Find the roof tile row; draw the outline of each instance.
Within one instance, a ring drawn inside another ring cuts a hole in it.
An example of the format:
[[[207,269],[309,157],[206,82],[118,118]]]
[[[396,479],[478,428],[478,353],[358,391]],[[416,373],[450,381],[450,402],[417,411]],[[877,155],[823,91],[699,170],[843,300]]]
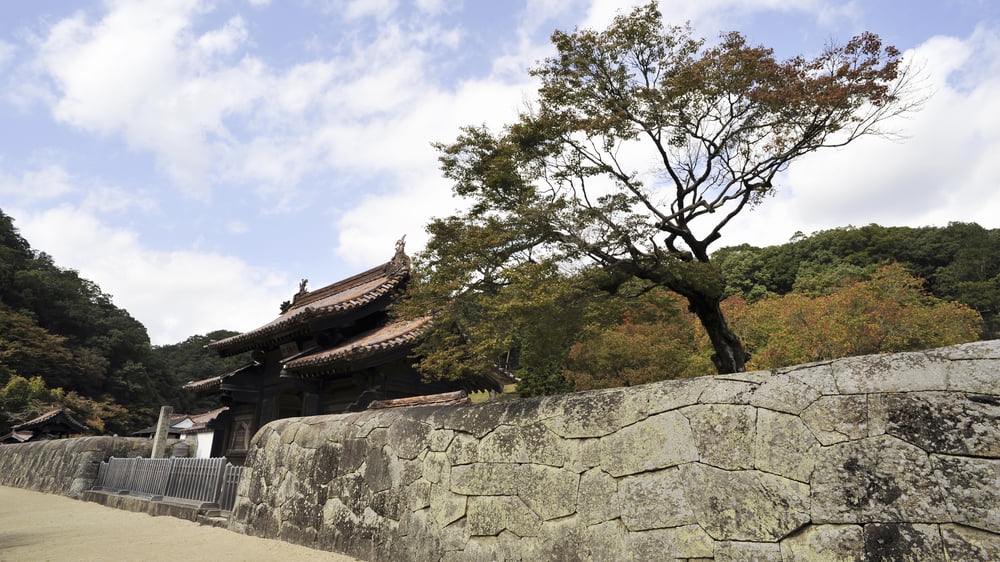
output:
[[[340,346],[295,359],[284,364],[284,369],[293,374],[297,371],[319,369],[347,361],[354,361],[397,350],[414,344],[433,324],[433,316],[427,316],[416,319],[396,321],[362,335]]]
[[[310,292],[303,292],[296,295],[291,307],[276,319],[256,329],[221,340],[209,343],[206,347],[221,352],[236,354],[279,339],[306,331],[308,323],[318,318],[335,317],[361,308],[397,290],[409,276],[409,258],[399,251],[396,256],[388,262],[352,277]]]

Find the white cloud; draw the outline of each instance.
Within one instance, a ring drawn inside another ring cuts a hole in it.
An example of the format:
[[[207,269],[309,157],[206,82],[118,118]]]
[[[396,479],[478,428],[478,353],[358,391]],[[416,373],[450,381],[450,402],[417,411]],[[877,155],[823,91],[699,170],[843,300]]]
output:
[[[244,21],[241,17],[237,16],[230,19],[221,29],[210,31],[197,38],[195,44],[200,52],[201,56],[208,57],[217,54],[231,54],[242,44],[246,42],[248,34]]]
[[[33,66],[40,78],[50,80],[50,90],[39,97],[50,104],[54,117],[77,128],[106,135],[120,134],[134,150],[152,150],[172,177],[192,195],[207,197],[207,177],[216,161],[234,141],[222,120],[229,114],[248,110],[261,95],[261,63],[247,56],[235,62],[227,59],[247,41],[247,31],[242,19],[235,16],[220,28],[198,35],[193,32],[192,20],[208,8],[195,0],[179,2],[142,1],[113,3],[110,10],[101,20],[90,23],[82,12],[54,24],[38,46],[38,55]],[[25,84],[26,91],[38,93],[39,83]]]
[[[0,170],[0,194],[8,196],[14,201],[22,203],[56,199],[76,191],[72,176],[60,166],[55,164],[50,164],[36,170],[28,170],[21,172],[19,177],[8,174]]]
[[[410,251],[420,250],[426,239],[424,228],[432,216],[442,217],[453,213],[460,203],[451,197],[451,183],[440,175],[437,151],[430,144],[435,141],[452,142],[457,136],[461,126],[483,124],[495,129],[515,119],[523,106],[523,95],[534,88],[525,75],[525,81],[513,83],[494,78],[460,84],[454,91],[432,90],[416,101],[409,111],[361,128],[344,137],[360,142],[359,146],[379,146],[379,151],[358,152],[356,164],[382,172],[378,177],[385,190],[368,194],[339,217],[335,227],[340,239],[335,253],[349,263],[360,265],[371,262],[371,256],[383,254],[402,234],[406,234]]]
[[[244,221],[238,220],[232,220],[227,223],[227,229],[230,233],[235,234],[243,234],[248,233],[250,229],[248,224]]]
[[[0,41],[0,70],[3,70],[14,57],[15,49],[14,45],[1,40]]]
[[[724,29],[731,29],[743,18],[757,12],[766,11],[807,13],[811,15],[821,24],[829,26],[843,20],[850,20],[857,17],[857,10],[854,1],[808,0],[701,0],[694,2],[687,0],[660,0],[659,7],[666,23],[676,25],[690,22],[704,33],[713,34]],[[606,27],[616,15],[628,13],[637,6],[645,4],[646,0],[592,0],[587,15],[580,27],[600,29]]]
[[[106,213],[111,212],[135,211],[146,212],[155,210],[158,206],[157,200],[151,196],[140,191],[127,190],[119,187],[99,186],[99,187],[87,189],[85,198],[82,203],[82,208],[91,211]]]
[[[103,291],[111,294],[116,305],[125,309],[146,326],[154,344],[160,345],[178,342],[190,336],[224,328],[245,331],[258,326],[278,316],[277,304],[293,293],[294,285],[284,273],[255,267],[233,257],[189,250],[156,251],[146,248],[136,233],[127,229],[110,227],[85,210],[62,206],[37,213],[15,210],[21,234],[31,241],[33,247],[49,253],[60,266],[78,270],[81,276],[97,283]]]
[[[454,11],[460,8],[462,4],[461,0],[416,0],[415,5],[421,11],[430,14],[435,14]]]
[[[356,19],[364,17],[372,16],[378,19],[384,19],[390,16],[396,9],[398,5],[397,0],[348,0],[342,12],[347,19]]]

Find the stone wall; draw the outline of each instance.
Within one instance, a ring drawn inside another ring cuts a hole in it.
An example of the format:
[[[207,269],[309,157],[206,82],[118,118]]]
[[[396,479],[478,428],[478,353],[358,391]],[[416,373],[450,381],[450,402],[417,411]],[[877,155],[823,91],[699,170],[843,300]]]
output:
[[[675,559],[756,560],[981,560],[1000,553],[1000,340],[923,352],[846,359],[780,370],[656,383],[637,387],[468,406],[418,408],[280,420],[265,426],[254,438],[230,526],[232,530],[344,553],[366,560],[663,560]]]
[[[113,437],[83,437],[78,438],[0,445],[0,485],[23,488],[48,493],[74,496],[91,487],[96,479],[99,463],[112,456],[121,457],[150,456],[152,441],[148,439]]]

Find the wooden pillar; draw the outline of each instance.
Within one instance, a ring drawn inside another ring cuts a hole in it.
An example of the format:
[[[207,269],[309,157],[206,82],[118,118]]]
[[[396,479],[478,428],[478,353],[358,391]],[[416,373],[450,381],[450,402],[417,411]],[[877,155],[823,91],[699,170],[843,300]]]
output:
[[[162,406],[160,412],[152,448],[151,458],[166,458],[166,448],[173,409],[171,406]]]

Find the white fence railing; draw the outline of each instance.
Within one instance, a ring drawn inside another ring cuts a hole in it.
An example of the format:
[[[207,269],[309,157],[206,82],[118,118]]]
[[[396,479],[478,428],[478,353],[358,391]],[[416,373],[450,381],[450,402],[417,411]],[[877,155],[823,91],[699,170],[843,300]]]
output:
[[[234,504],[236,488],[243,468],[229,464],[225,458],[196,459],[186,458],[153,459],[143,458],[119,458],[111,457],[108,461],[100,463],[94,489],[144,496],[154,500],[160,500],[166,497],[197,501],[206,504],[216,504],[221,510],[230,510]]]

